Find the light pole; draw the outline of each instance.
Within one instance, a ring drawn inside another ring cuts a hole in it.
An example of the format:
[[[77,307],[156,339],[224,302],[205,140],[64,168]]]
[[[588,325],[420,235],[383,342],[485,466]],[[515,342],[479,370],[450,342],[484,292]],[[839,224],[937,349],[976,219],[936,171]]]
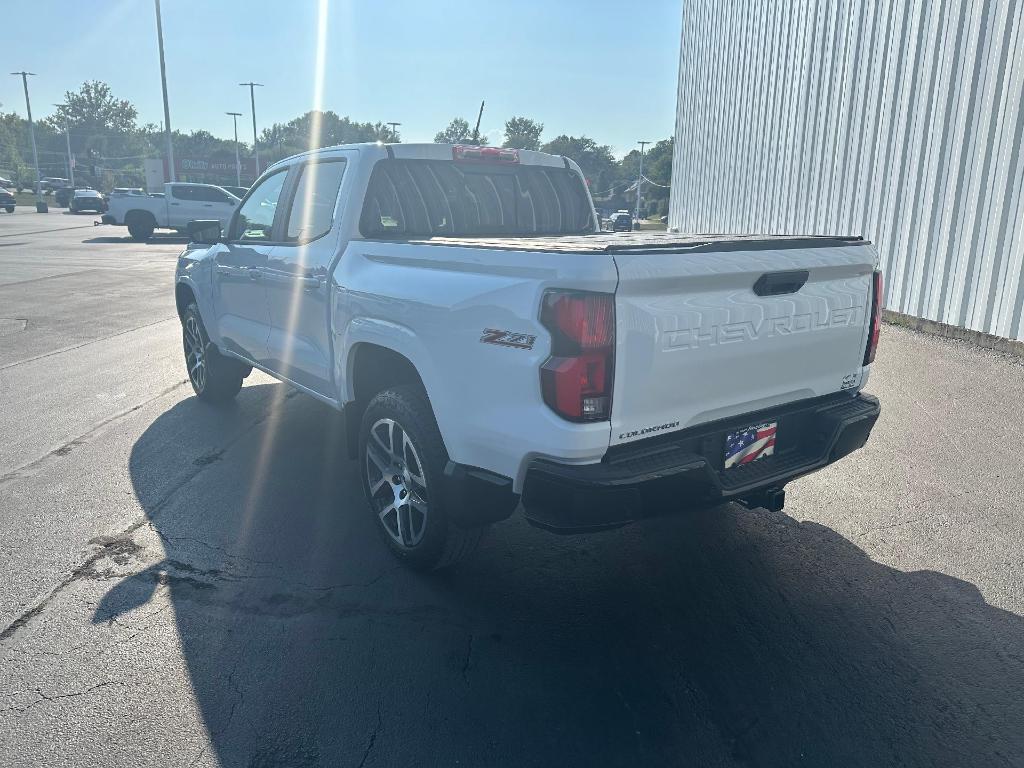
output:
[[[35,76],[35,73],[22,71],[11,73],[14,76],[18,76],[22,77],[25,96],[28,121],[29,125],[35,173],[35,189],[37,200],[37,212],[42,213],[47,212],[47,208],[42,198],[37,148],[34,132],[34,125],[32,117],[27,80],[27,76]]]
[[[160,0],[154,0],[156,16],[160,67],[163,99],[164,117],[164,127],[166,143],[169,181],[175,183],[175,175],[172,136],[167,88],[161,13],[160,6]]]
[[[74,173],[74,161],[71,150],[69,126],[65,119],[65,131],[69,173],[69,181],[71,189],[74,190],[75,186]],[[59,108],[65,105],[59,104],[52,105]]]
[[[642,188],[644,149],[646,145],[653,142],[648,141],[637,141],[640,146],[640,155],[638,175],[637,186],[637,195],[635,219],[637,228],[639,227],[639,224],[642,196],[641,192]]]
[[[401,126],[401,122],[386,122],[387,125],[391,126],[391,132],[392,142],[397,143],[397,126]]]
[[[236,185],[241,187],[240,165],[238,141],[237,121],[237,117],[242,116],[243,113],[233,112],[224,113],[233,117],[234,131],[235,154],[236,158]]]
[[[258,142],[256,124],[254,96],[254,87],[263,87],[262,83],[250,82],[238,84],[241,86],[249,87],[250,91],[251,110],[252,116],[253,140],[253,147],[256,166],[256,175],[259,176],[260,170],[260,164],[258,150]]]

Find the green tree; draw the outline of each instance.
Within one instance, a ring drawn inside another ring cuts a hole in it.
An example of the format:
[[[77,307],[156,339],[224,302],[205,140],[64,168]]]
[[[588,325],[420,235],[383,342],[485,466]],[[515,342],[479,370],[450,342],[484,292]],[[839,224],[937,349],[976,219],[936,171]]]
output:
[[[602,190],[613,185],[617,179],[617,164],[609,146],[599,145],[591,138],[584,136],[576,137],[561,135],[541,147],[542,151],[567,157],[575,161],[580,167],[591,189]]]
[[[540,136],[544,128],[543,124],[528,118],[514,116],[505,122],[505,140],[502,146],[509,148],[540,150]]]
[[[454,118],[445,129],[435,135],[434,140],[437,143],[450,144],[466,144],[475,143],[481,145],[486,145],[488,141],[486,136],[481,135],[475,141],[473,137],[473,131],[466,120],[462,118]]]
[[[66,91],[64,103],[58,106],[55,114],[43,122],[48,123],[57,131],[62,131],[66,126],[72,129],[87,130],[110,133],[128,133],[136,130],[137,110],[129,101],[115,98],[106,82],[95,81],[85,81],[78,92]]]
[[[338,115],[332,111],[310,111],[286,123],[276,123],[263,130],[260,139],[261,161],[266,154],[268,162],[311,149],[342,144],[391,140],[390,127],[381,122],[359,122]]]

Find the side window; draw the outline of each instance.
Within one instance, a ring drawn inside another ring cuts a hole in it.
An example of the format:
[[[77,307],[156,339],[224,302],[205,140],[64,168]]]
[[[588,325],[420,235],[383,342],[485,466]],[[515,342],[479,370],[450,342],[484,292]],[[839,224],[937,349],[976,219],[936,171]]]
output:
[[[170,189],[172,197],[179,200],[194,200],[193,187],[189,185],[182,185],[172,185]]]
[[[227,194],[220,191],[212,187],[204,187],[198,186],[193,188],[195,192],[194,199],[204,202],[223,203],[229,203],[230,199]]]
[[[346,164],[345,160],[329,160],[321,162],[309,163],[302,168],[290,211],[287,228],[286,241],[296,242],[313,240],[327,233],[331,228],[340,187]]]
[[[268,241],[272,239],[274,221],[278,203],[287,175],[287,169],[282,169],[265,179],[254,189],[240,208],[233,224],[230,240],[260,241]]]

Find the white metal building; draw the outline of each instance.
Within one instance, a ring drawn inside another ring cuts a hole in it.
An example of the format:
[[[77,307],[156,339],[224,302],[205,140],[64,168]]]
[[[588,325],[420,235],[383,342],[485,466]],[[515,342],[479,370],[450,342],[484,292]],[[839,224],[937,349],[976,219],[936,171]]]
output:
[[[684,0],[676,134],[669,225],[679,231],[860,234],[878,244],[886,280],[886,308],[903,313],[1015,339],[1024,339],[1022,260],[1024,253],[1024,157],[1024,0],[736,0]]]

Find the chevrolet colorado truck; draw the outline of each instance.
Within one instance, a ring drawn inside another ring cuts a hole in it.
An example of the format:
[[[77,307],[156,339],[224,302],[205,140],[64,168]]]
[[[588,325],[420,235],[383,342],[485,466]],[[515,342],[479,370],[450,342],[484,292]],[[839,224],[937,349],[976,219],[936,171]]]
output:
[[[194,220],[217,220],[225,227],[240,200],[221,187],[209,184],[165,183],[163,193],[153,194],[112,194],[108,204],[108,210],[101,218],[102,223],[126,226],[132,239],[138,241],[147,240],[157,228],[170,229],[186,233]]]
[[[446,566],[471,553],[486,526],[521,510],[530,523],[559,533],[613,528],[652,515],[737,501],[751,507],[782,508],[786,483],[836,461],[864,445],[880,411],[878,400],[863,393],[878,342],[882,283],[874,247],[858,237],[800,237],[601,233],[581,170],[569,159],[539,152],[471,146],[366,144],[327,148],[289,158],[269,168],[248,192],[222,234],[218,221],[197,222],[193,241],[178,258],[175,292],[188,374],[197,397],[214,404],[232,400],[254,367],[343,412],[348,449],[359,462],[364,496],[380,533],[397,557],[421,569]]]

